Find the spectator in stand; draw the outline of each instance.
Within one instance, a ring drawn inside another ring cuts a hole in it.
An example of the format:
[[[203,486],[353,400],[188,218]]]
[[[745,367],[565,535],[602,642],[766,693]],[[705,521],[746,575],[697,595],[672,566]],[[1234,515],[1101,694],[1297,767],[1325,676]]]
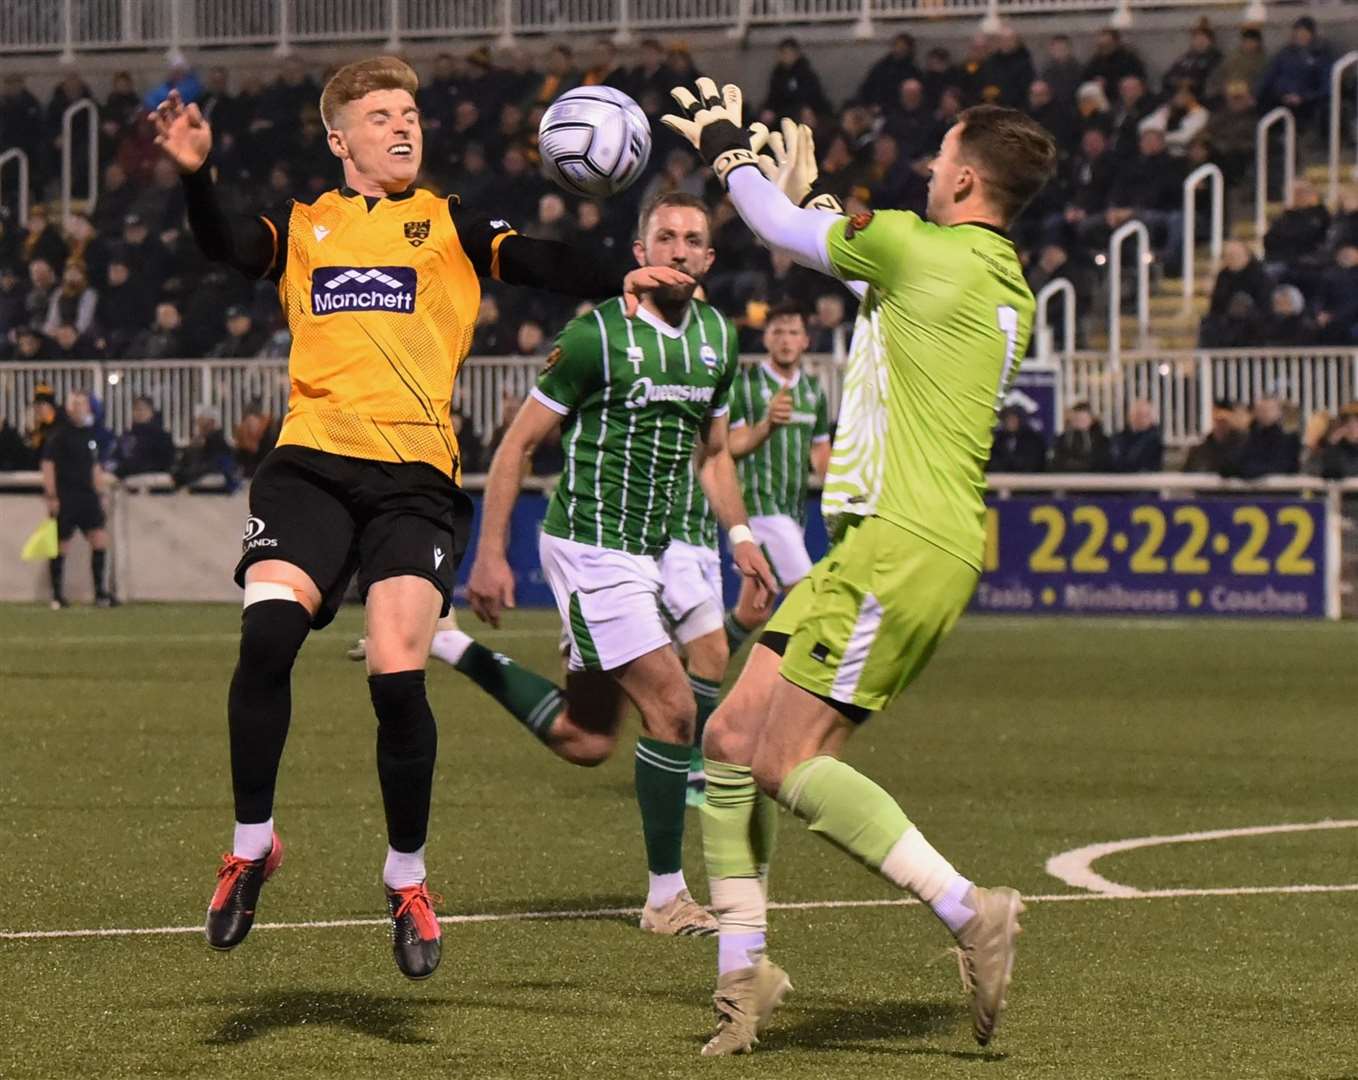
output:
[[[6,148],[13,147],[23,150],[29,158],[31,172],[30,181],[35,191],[41,191],[46,177],[45,161],[41,151],[45,133],[42,108],[38,100],[28,89],[23,75],[16,73],[5,74],[0,90],[0,145]]]
[[[1061,154],[1067,154],[1073,146],[1078,145],[1077,126],[1073,104],[1057,99],[1050,84],[1040,79],[1032,82],[1028,89],[1026,110],[1031,117],[1045,128],[1053,137]]]
[[[1113,150],[1116,155],[1125,159],[1135,155],[1139,145],[1139,138],[1143,122],[1154,110],[1155,102],[1143,77],[1129,74],[1117,83],[1117,106],[1112,113],[1113,135]]]
[[[523,147],[515,145],[506,149],[501,162],[501,172],[496,185],[497,203],[511,221],[527,221],[531,219],[539,198],[546,189],[545,183],[537,171],[531,168],[527,154]]]
[[[1190,449],[1184,468],[1186,472],[1201,473],[1213,473],[1223,476],[1239,475],[1239,458],[1244,449],[1247,438],[1246,429],[1239,422],[1239,410],[1231,401],[1219,400],[1213,406],[1211,430],[1203,440]]]
[[[15,329],[27,321],[25,284],[18,267],[11,263],[4,263],[0,268],[0,342],[7,340]]]
[[[1270,475],[1295,475],[1299,469],[1300,441],[1296,433],[1284,430],[1282,423],[1282,404],[1276,396],[1264,396],[1255,401],[1252,422],[1237,461],[1236,473],[1240,476],[1249,479]]]
[[[646,38],[640,44],[639,50],[640,56],[639,63],[631,69],[628,75],[628,92],[637,100],[649,92],[664,95],[668,100],[668,94],[672,84],[668,81],[664,66],[665,52],[663,45],[655,38]]]
[[[40,325],[29,324],[20,327],[14,332],[15,348],[12,360],[19,363],[32,364],[54,359],[55,355],[52,345],[43,332]]]
[[[620,265],[630,253],[628,246],[605,222],[601,203],[591,200],[581,201],[577,208],[573,243],[577,250],[589,252],[595,260],[608,265]]]
[[[43,328],[51,336],[57,327],[64,324],[72,325],[80,335],[88,332],[93,324],[99,295],[89,285],[83,265],[70,261],[63,272],[60,287],[52,291]]]
[[[1088,403],[1080,400],[1069,409],[1064,430],[1057,439],[1052,452],[1051,469],[1055,472],[1107,472],[1110,467],[1109,443],[1100,421],[1094,416]]]
[[[171,256],[159,239],[151,233],[147,223],[141,214],[134,212],[129,214],[123,219],[122,241],[127,256],[138,269],[139,273],[158,290],[168,277],[171,269]]]
[[[262,402],[255,400],[248,404],[233,432],[236,463],[242,477],[246,479],[252,478],[258,467],[275,446],[281,426],[264,408]]]
[[[913,35],[906,33],[897,33],[893,38],[888,53],[873,64],[856,92],[858,101],[881,112],[890,108],[897,102],[899,86],[904,80],[912,78],[919,79],[921,74],[915,60],[915,41]]]
[[[1093,57],[1085,65],[1082,77],[1084,81],[1099,81],[1107,93],[1111,94],[1126,76],[1136,76],[1144,82],[1146,75],[1146,69],[1143,61],[1135,51],[1123,43],[1120,32],[1112,28],[1106,28],[1097,35]]]
[[[130,182],[126,171],[118,161],[108,163],[103,172],[100,193],[94,211],[93,222],[99,232],[106,235],[118,231],[125,216],[131,209],[138,193]]]
[[[1128,220],[1136,219],[1146,224],[1151,233],[1152,244],[1165,260],[1176,260],[1181,256],[1182,224],[1182,188],[1186,171],[1182,160],[1173,158],[1167,152],[1163,132],[1153,128],[1140,133],[1140,153],[1120,166],[1110,189],[1109,206],[1102,219],[1087,219],[1081,231],[1083,241],[1099,246],[1105,244],[1110,233]]]
[[[1098,130],[1111,137],[1113,129],[1113,114],[1106,94],[1101,83],[1092,80],[1081,84],[1076,91],[1076,116],[1081,131]]]
[[[1029,425],[1026,411],[1020,405],[1008,405],[1001,410],[999,416],[999,427],[995,434],[987,469],[990,473],[1039,473],[1046,468],[1047,447],[1044,437]]]
[[[1358,344],[1358,245],[1344,245],[1336,251],[1334,265],[1322,278],[1316,299],[1316,322],[1320,331],[1319,339],[1322,344],[1346,346]]]
[[[1077,89],[1084,79],[1081,65],[1074,55],[1070,36],[1058,33],[1049,39],[1047,47],[1047,58],[1040,71],[1039,78],[1048,84],[1056,101],[1073,108]]]
[[[67,69],[56,86],[46,109],[45,124],[49,139],[51,167],[54,174],[60,173],[62,158],[63,118],[68,107],[87,99],[94,100],[93,92],[77,70]],[[75,196],[84,197],[89,195],[86,184],[89,166],[88,132],[89,116],[83,114],[72,120],[71,162]]]
[[[151,399],[140,395],[134,401],[132,409],[132,422],[127,432],[117,439],[114,452],[114,472],[120,478],[148,473],[168,472],[173,468],[175,452],[172,437],[165,429]]]
[[[1337,480],[1358,477],[1358,404],[1350,403],[1341,412],[1341,416],[1326,438],[1319,455],[1319,473],[1324,479]]]
[[[939,102],[944,91],[949,88],[960,89],[964,81],[964,76],[960,68],[953,64],[951,54],[948,49],[941,46],[935,46],[930,48],[926,54],[924,68],[919,77],[925,88],[927,101],[935,104]],[[898,87],[893,89],[891,101],[897,100]]]
[[[786,37],[778,43],[775,64],[770,74],[768,91],[761,110],[765,115],[765,123],[776,124],[782,116],[798,117],[804,108],[811,107],[818,115],[827,116],[833,111],[825,94],[818,74],[803,53],[796,38]]]
[[[1268,304],[1257,304],[1250,294],[1240,291],[1229,296],[1223,315],[1205,317],[1200,325],[1199,344],[1203,348],[1226,349],[1245,348],[1258,345],[1262,339],[1264,314]]]
[[[1093,291],[1092,268],[1082,259],[1075,257],[1063,246],[1053,243],[1043,244],[1038,256],[1029,266],[1027,276],[1029,287],[1035,294],[1052,281],[1061,278],[1069,280],[1075,292],[1075,311],[1088,310],[1092,300]],[[1066,296],[1063,291],[1052,296],[1048,313],[1052,328],[1052,344],[1057,349],[1075,349],[1078,342],[1065,342],[1065,318]],[[1037,332],[1035,328],[1033,344],[1037,344]]]
[[[54,273],[59,275],[64,268],[68,255],[67,245],[57,225],[50,218],[46,206],[39,204],[30,207],[29,218],[22,244],[22,256],[25,261],[45,260]]]
[[[37,461],[17,428],[5,417],[0,417],[0,472],[33,470],[37,465]]]
[[[536,221],[528,231],[535,237],[557,241],[569,241],[574,235],[573,221],[568,215],[564,198],[555,191],[548,191],[541,196],[538,203]]]
[[[1257,27],[1246,26],[1240,32],[1240,38],[1236,48],[1215,68],[1208,80],[1205,100],[1214,107],[1232,82],[1243,82],[1252,93],[1269,63],[1263,46],[1262,34]]]
[[[912,160],[933,152],[937,148],[938,136],[934,116],[925,99],[924,85],[919,79],[908,78],[899,85],[896,105],[885,113],[883,130],[895,139],[901,156],[907,160]]]
[[[508,335],[502,320],[498,299],[494,294],[487,292],[482,295],[476,318],[473,339],[470,353],[474,356],[501,356],[510,354]]]
[[[846,324],[845,295],[839,290],[832,292],[823,292],[815,297],[813,315],[806,321],[809,338],[808,353],[835,353],[837,338],[846,347],[850,328]]]
[[[515,356],[519,358],[529,358],[538,357],[545,354],[547,339],[541,323],[533,319],[526,319],[519,324],[515,334]]]
[[[209,477],[221,475],[226,492],[233,492],[238,485],[238,478],[232,452],[221,429],[220,414],[213,406],[201,406],[196,413],[193,436],[173,471],[173,479],[177,489],[191,486]]]
[[[1264,237],[1265,262],[1279,274],[1301,265],[1316,269],[1321,265],[1331,221],[1329,212],[1322,201],[1319,192],[1308,180],[1296,180],[1291,205],[1271,223]]]
[[[1268,304],[1273,285],[1263,266],[1255,257],[1250,246],[1239,240],[1227,240],[1223,246],[1222,255],[1222,264],[1213,287],[1207,318],[1220,318],[1226,315],[1231,299],[1240,292],[1248,295],[1257,309],[1261,310]]]
[[[702,198],[706,184],[703,174],[699,169],[699,162],[689,149],[675,148],[666,153],[663,168],[642,188],[642,204],[659,194],[677,191]]]
[[[1319,332],[1317,325],[1307,316],[1305,300],[1302,292],[1296,285],[1284,284],[1276,287],[1271,294],[1271,313],[1264,318],[1260,331],[1261,342],[1268,345],[1284,347],[1303,347],[1318,344]]]
[[[1209,116],[1204,132],[1212,149],[1214,161],[1222,168],[1226,185],[1230,188],[1247,180],[1256,149],[1256,135],[1258,116],[1254,99],[1248,84],[1239,79],[1225,84],[1223,106]]]
[[[439,134],[452,123],[456,106],[463,94],[463,68],[457,57],[448,52],[442,52],[435,57],[431,78],[423,80],[417,95],[417,103],[420,110],[421,122],[426,142],[440,142]]]
[[[966,53],[959,67],[956,84],[962,92],[964,100],[969,104],[981,102],[983,85],[981,80],[983,67],[996,45],[995,39],[987,33],[979,32],[970,39]]]
[[[1330,247],[1336,249],[1342,246],[1351,244],[1358,245],[1358,187],[1347,186],[1340,189],[1339,206],[1332,222],[1328,243]]]
[[[1294,20],[1289,42],[1271,61],[1261,77],[1258,96],[1263,110],[1267,111],[1279,105],[1289,108],[1295,116],[1299,133],[1319,125],[1329,94],[1329,74],[1333,56],[1328,46],[1317,39],[1316,21],[1308,14]]]
[[[1187,155],[1189,146],[1206,128],[1210,115],[1207,109],[1198,101],[1191,82],[1186,80],[1181,82],[1169,100],[1146,116],[1141,122],[1141,130],[1154,127],[1164,132],[1166,145],[1171,155],[1182,157]]]
[[[1100,128],[1092,127],[1085,130],[1081,137],[1079,151],[1068,162],[1064,170],[1065,210],[1048,217],[1044,224],[1046,239],[1069,248],[1086,221],[1097,220],[1107,209],[1117,164],[1108,149],[1108,138]]]
[[[57,294],[59,286],[57,276],[51,263],[46,258],[33,258],[28,265],[30,287],[25,297],[26,321],[40,325],[45,324],[52,300]]]
[[[130,359],[145,360],[176,359],[183,356],[182,331],[182,322],[178,306],[167,301],[156,304],[153,326],[136,335],[128,346],[125,356]]]
[[[197,102],[204,90],[197,75],[186,62],[180,61],[172,66],[166,80],[149,91],[143,99],[142,104],[147,112],[154,111],[168,96],[172,90],[178,91],[185,103]]]
[[[51,341],[53,359],[61,361],[76,361],[102,359],[104,355],[96,340],[88,335],[82,335],[75,327],[68,323],[61,323],[54,328],[49,336]]]
[[[253,318],[249,309],[241,305],[233,305],[227,308],[224,318],[225,335],[208,352],[207,357],[217,359],[242,359],[257,356],[265,335],[255,327]]]
[[[663,93],[668,101],[668,88],[678,85],[692,86],[700,73],[687,46],[682,43],[675,43],[670,46],[666,53],[664,74],[667,80]]]
[[[454,409],[451,414],[451,421],[459,452],[459,463],[463,475],[486,473],[488,466],[484,445],[476,433],[469,419],[461,411]]]
[[[1162,84],[1162,93],[1167,96],[1172,95],[1182,82],[1187,81],[1191,84],[1195,97],[1200,100],[1206,97],[1208,80],[1222,61],[1222,54],[1215,41],[1215,35],[1208,21],[1204,18],[1198,21],[1190,31],[1189,45],[1187,51],[1179,56],[1166,71]]]
[[[487,449],[488,456],[493,459],[506,433],[524,402],[525,398],[506,387],[501,394],[499,422],[492,432]]]
[[[590,59],[588,66],[581,76],[580,86],[594,86],[603,85],[626,92],[627,72],[617,63],[617,48],[609,38],[600,38],[591,46]]]
[[[923,194],[928,194],[914,170],[912,162],[902,157],[895,137],[883,130],[870,145],[870,159],[864,181],[868,187],[868,203],[875,208],[909,208]]]
[[[1029,89],[1036,76],[1031,53],[1016,31],[1006,27],[998,35],[993,49],[986,58],[977,74],[981,87],[981,99],[987,103],[1021,108],[1028,99]]]
[[[1154,409],[1149,400],[1137,399],[1130,404],[1127,417],[1127,426],[1112,437],[1109,444],[1109,453],[1112,471],[1122,473],[1145,472],[1160,472],[1163,466],[1163,441],[1160,427],[1156,424]]]
[[[498,177],[491,171],[484,148],[480,142],[467,142],[464,147],[460,163],[460,167],[453,180],[453,189],[460,197],[465,205],[472,206],[482,205],[485,199],[498,185]]]
[[[569,46],[557,43],[548,50],[545,68],[529,98],[530,103],[545,105],[550,103],[563,93],[579,85],[580,79],[574,65],[573,53]]]

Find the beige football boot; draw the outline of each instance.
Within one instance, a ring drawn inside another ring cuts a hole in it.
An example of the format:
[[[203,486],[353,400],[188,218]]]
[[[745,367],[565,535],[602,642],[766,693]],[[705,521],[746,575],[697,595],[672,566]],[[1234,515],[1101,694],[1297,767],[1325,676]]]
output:
[[[722,1056],[752,1053],[774,1010],[793,986],[785,971],[761,955],[757,964],[721,975],[713,998],[717,1021],[717,1031],[701,1050],[702,1056]]]
[[[682,890],[664,905],[654,907],[649,904],[644,906],[640,920],[640,928],[651,933],[670,936],[710,936],[717,933],[718,925],[716,918],[696,901],[687,890]]]
[[[990,889],[975,886],[966,902],[977,914],[957,932],[959,970],[964,987],[970,996],[974,1035],[979,1045],[985,1046],[990,1042],[1005,1007],[1016,951],[1016,939],[1021,930],[1018,918],[1025,908],[1017,891],[1006,887]]]

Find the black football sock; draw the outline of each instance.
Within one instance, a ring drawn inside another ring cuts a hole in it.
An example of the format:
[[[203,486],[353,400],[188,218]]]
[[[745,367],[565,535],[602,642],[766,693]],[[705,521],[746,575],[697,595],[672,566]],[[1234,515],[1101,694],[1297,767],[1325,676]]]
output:
[[[376,756],[386,818],[389,844],[396,852],[416,852],[424,845],[428,826],[433,778],[437,749],[437,726],[427,700],[424,670],[409,670],[369,676],[370,695],[378,721]]]
[[[297,654],[310,629],[311,617],[302,605],[293,600],[271,599],[253,603],[243,610],[239,660],[229,689],[228,710],[232,778],[236,821],[243,824],[263,823],[271,818],[276,780],[290,722],[291,701],[290,674]]]
[[[64,556],[59,555],[49,561],[49,575],[53,600],[62,600],[63,593]]]
[[[91,554],[91,565],[95,592],[96,596],[102,596],[106,594],[105,579],[107,550],[93,550]]]

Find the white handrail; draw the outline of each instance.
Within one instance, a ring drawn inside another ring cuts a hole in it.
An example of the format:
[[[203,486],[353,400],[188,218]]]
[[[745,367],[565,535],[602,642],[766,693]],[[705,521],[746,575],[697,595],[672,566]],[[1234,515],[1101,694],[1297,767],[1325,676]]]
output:
[[[1185,179],[1183,200],[1184,228],[1182,256],[1183,266],[1183,311],[1186,316],[1191,312],[1194,287],[1196,247],[1196,190],[1204,180],[1211,179],[1212,188],[1210,252],[1213,272],[1219,265],[1222,253],[1224,229],[1224,175],[1217,165],[1209,163],[1199,167]]]
[[[1123,241],[1129,236],[1137,236],[1137,298],[1138,346],[1145,347],[1149,329],[1149,271],[1150,249],[1149,231],[1146,224],[1132,219],[1119,227],[1109,239],[1108,255],[1109,275],[1108,325],[1110,366],[1115,372],[1120,366],[1121,344],[1121,281]]]
[[[1035,322],[1036,346],[1035,354],[1038,361],[1045,364],[1053,363],[1052,335],[1048,317],[1048,309],[1052,297],[1058,293],[1064,294],[1065,304],[1063,315],[1063,343],[1062,356],[1075,349],[1076,295],[1073,284],[1066,278],[1057,278],[1048,282],[1037,294]]]
[[[1262,254],[1264,236],[1266,229],[1266,210],[1268,190],[1268,133],[1275,124],[1282,123],[1284,127],[1284,173],[1283,206],[1289,206],[1293,200],[1295,181],[1296,135],[1295,118],[1290,110],[1280,105],[1260,119],[1256,127],[1256,182],[1255,237],[1257,250]]]
[[[3,190],[3,172],[5,164],[12,160],[16,160],[19,176],[18,227],[27,228],[30,191],[29,176],[29,159],[27,153],[19,147],[13,147],[0,154],[0,193]],[[0,194],[0,205],[3,205],[3,195]]]
[[[1328,202],[1332,210],[1337,209],[1341,162],[1341,141],[1340,137],[1342,102],[1342,81],[1344,72],[1358,64],[1358,49],[1347,53],[1338,60],[1331,69],[1331,85],[1329,129]]]
[[[62,152],[61,205],[63,224],[71,211],[72,171],[73,163],[72,134],[74,117],[81,112],[88,112],[88,210],[92,210],[97,199],[99,158],[98,149],[99,121],[97,104],[90,98],[84,98],[68,106],[62,116]]]

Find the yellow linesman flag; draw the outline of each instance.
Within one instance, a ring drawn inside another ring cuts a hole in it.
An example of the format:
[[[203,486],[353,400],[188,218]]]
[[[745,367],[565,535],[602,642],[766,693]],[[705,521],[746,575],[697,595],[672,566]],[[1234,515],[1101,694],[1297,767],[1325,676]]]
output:
[[[23,561],[30,562],[46,561],[55,558],[59,552],[58,526],[55,517],[48,517],[35,530],[27,540],[22,548],[21,557]]]

